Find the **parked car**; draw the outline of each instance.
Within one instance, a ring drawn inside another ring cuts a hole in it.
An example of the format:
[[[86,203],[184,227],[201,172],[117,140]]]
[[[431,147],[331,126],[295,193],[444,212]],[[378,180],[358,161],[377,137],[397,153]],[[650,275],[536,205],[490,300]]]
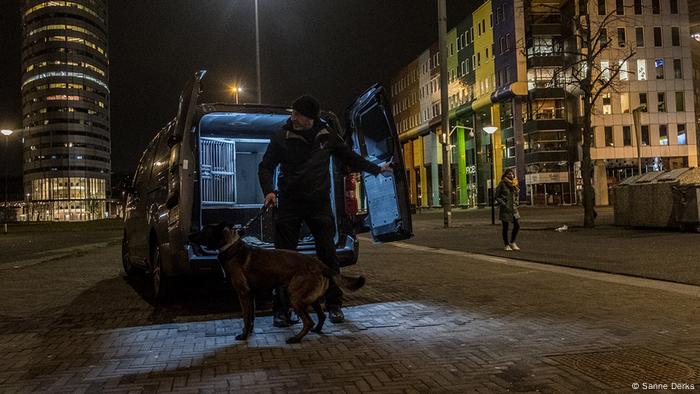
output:
[[[148,272],[152,278],[154,298],[163,298],[169,291],[173,277],[199,273],[220,272],[216,252],[190,243],[187,236],[207,224],[225,221],[235,227],[241,226],[260,212],[264,198],[258,182],[258,167],[271,136],[283,126],[291,113],[291,109],[264,105],[243,105],[223,103],[198,103],[205,71],[200,71],[186,86],[180,98],[177,116],[157,133],[144,152],[125,199],[125,215],[122,248],[123,266],[127,276],[139,271]],[[375,163],[391,161],[395,170],[391,176],[377,176],[348,173],[340,163],[332,159],[329,168],[332,174],[331,201],[336,221],[335,238],[339,260],[342,266],[356,263],[358,252],[357,227],[367,227],[377,243],[409,238],[412,234],[407,187],[401,149],[386,95],[382,87],[376,84],[356,99],[347,112],[347,129],[343,128],[338,118],[330,112],[324,112],[322,118],[341,134],[354,150]],[[245,241],[260,248],[273,248],[274,223],[273,212],[268,211],[246,231]],[[306,228],[300,236],[298,252],[314,254],[314,239]],[[356,220],[359,204],[366,205],[368,213],[367,220]]]

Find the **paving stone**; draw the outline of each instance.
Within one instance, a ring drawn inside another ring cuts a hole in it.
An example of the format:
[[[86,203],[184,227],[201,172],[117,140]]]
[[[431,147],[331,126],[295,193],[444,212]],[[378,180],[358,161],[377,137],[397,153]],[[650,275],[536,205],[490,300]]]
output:
[[[24,268],[24,276],[47,277],[62,272],[66,264],[82,264],[86,269],[81,281],[93,283],[61,306],[47,301],[41,314],[35,305],[22,314],[17,306],[11,319],[0,320],[0,392],[268,392],[382,392],[587,392],[617,389],[605,383],[605,376],[581,372],[559,359],[592,352],[618,352],[628,348],[639,351],[627,360],[632,366],[646,362],[639,354],[660,354],[695,369],[700,365],[700,299],[661,291],[488,263],[465,258],[364,243],[359,264],[346,270],[349,274],[361,272],[369,279],[365,288],[347,296],[346,324],[326,324],[324,335],[309,334],[300,345],[285,345],[285,340],[301,327],[282,329],[272,327],[269,311],[260,311],[253,336],[247,343],[232,338],[242,329],[240,313],[228,297],[229,288],[214,289],[213,296],[194,287],[188,288],[191,299],[183,304],[154,307],[140,297],[138,287],[113,274],[120,263],[118,245],[99,252],[101,259],[87,256]],[[0,298],[4,281],[16,281],[17,277],[0,274]],[[27,297],[42,289],[26,286]],[[96,265],[113,265],[110,269],[90,268]]]

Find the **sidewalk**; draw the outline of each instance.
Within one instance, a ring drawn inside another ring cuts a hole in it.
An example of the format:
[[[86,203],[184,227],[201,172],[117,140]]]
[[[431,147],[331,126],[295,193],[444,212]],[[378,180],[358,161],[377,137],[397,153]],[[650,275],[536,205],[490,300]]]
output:
[[[582,207],[521,207],[521,230],[517,242],[522,251],[504,252],[501,237],[501,225],[496,212],[496,226],[492,225],[490,208],[464,210],[454,209],[452,228],[444,230],[442,211],[433,209],[414,215],[414,232],[416,236],[406,243],[513,258],[524,260],[676,282],[696,285],[700,285],[700,234],[684,233],[677,231],[658,229],[637,229],[613,226],[613,207],[597,207],[598,216],[595,229],[582,228],[583,212]],[[566,225],[568,230],[560,233],[553,229]]]

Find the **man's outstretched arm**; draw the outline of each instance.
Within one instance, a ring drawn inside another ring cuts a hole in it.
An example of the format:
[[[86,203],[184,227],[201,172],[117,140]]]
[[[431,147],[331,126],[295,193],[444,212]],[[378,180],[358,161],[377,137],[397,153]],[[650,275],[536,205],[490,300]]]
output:
[[[374,175],[378,175],[381,173],[388,173],[392,171],[390,163],[386,163],[382,166],[377,166],[355,152],[339,138],[338,139],[335,145],[334,154],[341,159],[341,161],[350,167],[352,171],[363,171]]]

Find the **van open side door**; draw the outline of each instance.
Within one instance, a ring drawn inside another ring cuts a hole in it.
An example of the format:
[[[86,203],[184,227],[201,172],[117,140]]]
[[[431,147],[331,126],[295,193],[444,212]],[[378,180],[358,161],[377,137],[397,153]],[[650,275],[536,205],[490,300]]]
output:
[[[393,174],[386,176],[382,174],[375,176],[365,172],[362,176],[368,206],[370,231],[375,242],[388,242],[406,239],[412,237],[412,225],[407,181],[404,166],[403,154],[386,94],[382,86],[377,84],[370,88],[357,98],[348,110],[348,131],[351,135],[353,150],[378,166],[390,161],[393,168]]]

